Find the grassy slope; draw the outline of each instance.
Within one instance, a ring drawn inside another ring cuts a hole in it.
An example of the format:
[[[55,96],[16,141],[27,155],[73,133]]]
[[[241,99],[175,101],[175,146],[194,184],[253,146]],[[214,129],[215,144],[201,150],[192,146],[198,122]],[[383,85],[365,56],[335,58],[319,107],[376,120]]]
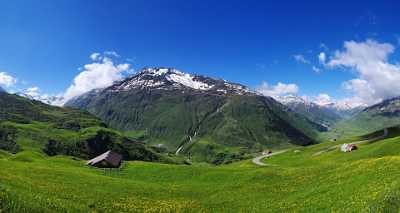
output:
[[[127,159],[137,159],[150,161],[173,162],[181,162],[181,159],[172,159],[168,156],[156,153],[142,143],[134,139],[134,135],[131,133],[127,135],[106,127],[100,120],[87,112],[75,109],[55,107],[15,95],[0,92],[0,149],[8,150],[14,153],[24,150],[28,151],[41,152],[43,151],[50,155],[62,154],[71,155],[86,159],[94,157],[111,149],[119,152]]]
[[[307,104],[298,103],[295,103],[287,105],[296,112],[303,115],[312,121],[316,123],[323,124],[328,126],[332,126],[336,123],[342,119],[341,115],[333,110],[326,108],[324,108],[314,104],[311,105]]]
[[[257,167],[246,161],[218,167],[204,166],[185,166],[138,162],[128,162],[125,168],[119,173],[106,174],[102,171],[85,167],[84,162],[65,157],[46,157],[30,152],[23,152],[16,155],[0,154],[0,206],[7,211],[85,211],[105,209],[111,212],[120,211],[142,211],[146,208],[150,212],[170,211],[191,212],[203,211],[208,212],[235,212],[239,211],[254,212],[283,211],[322,212],[398,211],[400,201],[400,154],[400,138],[392,134],[391,138],[373,143],[360,145],[358,150],[351,153],[341,153],[337,149],[318,156],[312,156],[316,152],[344,142],[324,143],[275,156],[264,161],[275,166]]]
[[[318,135],[316,130],[321,127],[302,116],[287,109],[282,105],[269,98],[256,96],[224,96],[190,92],[152,90],[148,91],[138,90],[116,93],[104,92],[87,99],[77,100],[70,105],[85,109],[100,117],[111,126],[122,131],[139,131],[144,141],[151,145],[161,145],[173,154],[181,145],[185,145],[180,154],[188,157],[193,155],[193,160],[206,160],[210,162],[220,161],[222,155],[231,156],[222,161],[227,163],[234,157],[241,160],[246,154],[260,151],[265,148],[279,148],[283,146],[308,145],[317,142],[313,139]],[[193,139],[191,144],[187,144],[191,136]]]
[[[394,126],[400,124],[400,117],[397,115],[387,116],[389,115],[383,115],[376,112],[366,112],[364,111],[349,119],[343,120],[335,124],[335,125],[331,131],[321,134],[323,139],[342,138],[350,137],[352,136],[366,134],[366,133],[376,131],[385,127],[389,127]]]

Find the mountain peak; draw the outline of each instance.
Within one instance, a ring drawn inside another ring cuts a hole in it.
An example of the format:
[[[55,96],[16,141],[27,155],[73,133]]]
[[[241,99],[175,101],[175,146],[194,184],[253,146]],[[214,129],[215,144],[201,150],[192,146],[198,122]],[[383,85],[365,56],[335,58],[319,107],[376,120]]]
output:
[[[17,95],[28,99],[42,102],[43,103],[55,106],[61,106],[64,104],[65,100],[63,96],[58,96],[40,95],[35,95],[29,94],[25,92],[18,92],[13,94]]]
[[[275,98],[280,102],[285,105],[302,104],[312,104],[312,102],[310,102],[307,100],[299,96],[293,95],[288,95],[284,96],[279,96]]]
[[[176,90],[183,90],[181,91],[194,90],[200,92],[208,92],[224,94],[236,94],[240,95],[247,94],[256,94],[248,88],[242,85],[225,81],[226,80],[216,79],[205,76],[186,73],[173,68],[158,67],[154,68],[149,68],[147,67],[132,76],[127,78],[122,81],[115,84],[108,89],[115,92],[122,91],[126,91],[136,89],[146,89],[169,90],[167,91]]]
[[[325,101],[317,100],[311,100],[308,98],[304,98],[299,96],[293,95],[288,95],[284,96],[280,96],[275,98],[280,102],[285,105],[289,105],[291,106],[301,104],[306,105],[315,106],[332,109],[334,110],[341,111],[351,110],[356,108],[363,107],[363,106],[353,104],[348,101],[335,101],[327,100],[329,101],[323,100]]]
[[[151,68],[153,67],[145,67],[147,68],[143,68],[138,74],[140,74],[145,75],[143,74],[155,76],[160,76],[164,75],[168,73],[182,73],[174,68],[158,67]]]

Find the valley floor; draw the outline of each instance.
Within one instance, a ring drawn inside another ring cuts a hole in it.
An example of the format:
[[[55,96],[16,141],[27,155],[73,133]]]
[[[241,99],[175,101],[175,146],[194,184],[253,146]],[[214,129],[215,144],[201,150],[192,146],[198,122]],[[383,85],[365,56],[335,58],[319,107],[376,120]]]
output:
[[[22,152],[15,155],[0,152],[0,212],[87,212],[91,211],[120,212],[291,212],[383,212],[398,212],[400,205],[400,137],[393,137],[380,141],[358,145],[359,149],[351,153],[342,153],[337,150],[330,150],[318,156],[313,156],[314,153],[344,142],[328,142],[296,150],[292,150],[263,160],[264,162],[275,166],[261,167],[254,165],[250,160],[222,166],[195,165],[191,166],[136,162],[127,162],[121,171],[106,172],[86,167],[85,162],[68,157],[47,157],[34,152]]]

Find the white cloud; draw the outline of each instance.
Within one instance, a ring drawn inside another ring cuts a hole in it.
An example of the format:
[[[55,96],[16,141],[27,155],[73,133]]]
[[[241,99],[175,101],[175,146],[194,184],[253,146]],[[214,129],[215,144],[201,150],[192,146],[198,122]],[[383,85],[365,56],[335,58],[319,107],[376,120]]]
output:
[[[321,71],[321,69],[315,66],[312,66],[312,70],[316,73],[320,73]]]
[[[40,96],[40,92],[39,94],[40,90],[39,87],[33,86],[35,87],[31,87],[27,89],[26,88],[25,94],[29,95],[30,96],[36,98],[34,97],[38,97]]]
[[[2,86],[9,87],[14,85],[15,83],[16,85],[17,79],[10,75],[5,72],[0,72],[0,86]]]
[[[324,105],[322,106],[326,105],[331,104],[333,101],[331,97],[328,94],[322,93],[320,94],[314,98],[313,97],[313,101],[319,105]]]
[[[297,85],[295,84],[285,84],[280,82],[276,85],[271,85],[271,86],[266,82],[262,82],[262,84],[256,88],[256,91],[266,96],[277,97],[290,94],[294,94],[298,93],[299,89]]]
[[[361,98],[357,97],[352,97],[350,98],[346,98],[336,101],[335,105],[340,109],[349,109],[359,107],[367,107],[368,105],[364,103],[364,102]]]
[[[378,43],[376,40],[369,39],[364,42],[348,41],[344,42],[344,46],[345,50],[343,51],[336,51],[334,56],[328,64],[330,66],[339,66],[339,65],[343,66],[359,68],[364,68],[365,65],[369,65],[374,64],[381,62],[386,62],[388,55],[394,52],[394,46],[388,43]],[[362,69],[358,70],[362,73],[370,71]]]
[[[393,45],[388,43],[380,43],[371,39],[369,39],[364,42],[346,41],[344,44],[344,50],[340,51],[336,51],[330,61],[327,62],[327,66],[332,68],[339,67],[348,68],[353,71],[357,76],[356,78],[343,83],[343,88],[352,93],[353,97],[349,98],[349,100],[357,101],[361,103],[370,105],[385,99],[400,95],[400,65],[390,63],[388,60],[388,56],[393,53],[395,49]]]
[[[359,98],[354,98],[356,97],[350,98],[346,98],[338,100],[331,97],[327,94],[325,93],[321,93],[316,96],[302,96],[303,99],[309,101],[309,102],[313,102],[321,106],[332,107],[336,108],[337,109],[345,110],[361,106],[366,106],[365,104],[361,102]]]
[[[104,54],[105,55],[117,57],[119,57],[121,56],[114,51],[105,51]]]
[[[83,70],[75,77],[71,86],[67,90],[64,95],[65,100],[68,100],[72,98],[97,88],[104,88],[112,85],[116,81],[123,79],[123,74],[130,71],[130,64],[127,63],[115,64],[112,56],[119,55],[114,52],[109,52],[102,55],[90,55],[92,56],[93,63],[88,64],[84,65]]]
[[[23,91],[24,94],[29,96],[29,97],[34,99],[37,100],[44,101],[48,101],[46,100],[52,97],[58,97],[56,96],[51,96],[47,94],[43,93],[42,92],[40,88],[36,86],[34,86],[29,88],[28,88]]]
[[[94,61],[98,60],[101,54],[96,52],[97,53],[92,53],[90,56],[90,58]]]
[[[306,60],[304,56],[300,54],[296,54],[298,55],[293,55],[294,59],[298,62],[306,64],[310,64],[310,61]]]
[[[96,52],[92,53],[90,56],[90,57],[92,60],[93,61],[100,61],[105,59],[109,57],[119,58],[120,56],[117,52],[113,51],[107,51],[103,52],[103,54]]]
[[[326,54],[324,52],[320,52],[319,56],[318,54],[318,59],[321,64],[325,64],[326,60]]]
[[[50,95],[42,92],[40,88],[36,86],[35,86],[28,88],[17,94],[21,94],[21,93],[31,99],[40,101],[47,104],[58,106],[62,106],[64,103],[64,99],[62,95]]]

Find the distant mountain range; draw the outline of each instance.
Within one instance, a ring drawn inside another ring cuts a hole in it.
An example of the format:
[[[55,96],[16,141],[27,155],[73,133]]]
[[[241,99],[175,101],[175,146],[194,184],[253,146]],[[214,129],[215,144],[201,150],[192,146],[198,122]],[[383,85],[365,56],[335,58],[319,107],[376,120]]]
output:
[[[345,120],[341,122],[336,126],[335,130],[338,135],[349,136],[359,135],[362,134],[382,129],[382,128],[400,125],[400,97],[395,97],[381,102],[374,105],[368,107],[359,112],[349,119]]]
[[[278,97],[276,99],[283,104],[287,106],[296,112],[303,115],[314,122],[318,123],[329,128],[333,126],[338,122],[342,120],[347,119],[353,116],[359,112],[364,108],[362,107],[352,107],[351,105],[344,103],[329,102],[327,103],[318,103],[310,101],[298,96],[290,95]]]
[[[308,101],[300,97],[296,96],[283,96],[283,97],[276,98],[283,104],[287,106],[296,112],[301,114],[313,121],[327,127],[327,128],[333,126],[337,122],[343,118],[337,111],[337,109],[330,106],[323,106],[313,102]]]
[[[353,108],[349,105],[333,103],[316,103],[298,96],[266,97],[243,85],[205,76],[185,73],[172,68],[146,68],[141,71],[104,89],[96,89],[68,101],[64,106],[85,109],[112,127],[121,131],[137,140],[145,142],[150,146],[163,151],[187,156],[196,161],[205,161],[217,164],[244,158],[249,154],[266,148],[277,149],[294,146],[314,144],[321,135],[325,138],[336,138],[359,135],[395,125],[400,125],[400,97],[390,99],[366,108]],[[0,87],[0,93],[3,93],[0,114],[0,120],[21,123],[34,121],[51,123],[54,127],[74,131],[92,126],[99,128],[99,123],[87,126],[87,121],[94,121],[94,117],[89,119],[88,115],[79,111],[64,111],[60,108],[46,105],[64,101],[62,97],[35,97],[22,93],[15,95],[8,94]],[[65,113],[76,117],[56,117]]]
[[[287,95],[285,96],[281,96],[276,98],[277,100],[286,105],[298,104],[307,105],[313,105],[329,109],[339,112],[342,111],[347,111],[356,108],[347,103],[337,102],[333,102],[319,103],[307,100],[304,98],[299,96],[293,95]]]
[[[16,94],[16,95],[27,98],[31,100],[34,100],[39,101],[46,104],[58,106],[63,105],[64,101],[64,97],[60,96],[43,96],[37,95],[39,96],[33,96],[23,92],[14,93]]]
[[[226,159],[232,156],[263,149],[265,147],[274,148],[297,145],[307,145],[317,143],[314,139],[318,133],[326,128],[285,106],[271,98],[263,96],[242,85],[200,75],[193,75],[170,68],[145,68],[140,72],[105,89],[91,91],[66,103],[66,106],[76,107],[87,110],[102,119],[113,127],[125,131],[133,131],[136,135],[140,133],[147,142],[163,147],[178,154],[186,154],[198,159],[210,161],[217,161]]]

